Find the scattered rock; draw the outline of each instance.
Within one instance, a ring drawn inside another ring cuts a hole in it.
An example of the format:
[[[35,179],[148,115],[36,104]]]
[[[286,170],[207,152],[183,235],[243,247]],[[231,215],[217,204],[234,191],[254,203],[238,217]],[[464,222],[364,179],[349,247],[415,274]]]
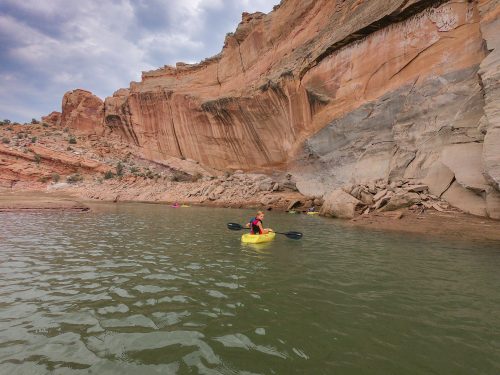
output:
[[[376,193],[374,197],[373,198],[373,199],[375,202],[378,201],[388,193],[387,189],[383,189],[385,190],[382,190]]]
[[[427,185],[423,185],[414,185],[406,187],[405,189],[407,192],[422,193],[428,191],[429,187]]]
[[[370,206],[371,205],[374,203],[374,199],[373,195],[369,192],[361,191],[359,199],[365,204]]]
[[[396,194],[391,197],[385,206],[381,208],[381,211],[392,211],[407,207],[409,207],[414,204],[420,202],[420,198],[418,194],[414,193],[404,193],[400,194]]]

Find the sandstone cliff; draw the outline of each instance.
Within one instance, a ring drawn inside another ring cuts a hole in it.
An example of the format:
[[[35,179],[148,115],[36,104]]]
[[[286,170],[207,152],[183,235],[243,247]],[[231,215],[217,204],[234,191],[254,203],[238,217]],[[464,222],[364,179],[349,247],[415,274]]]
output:
[[[142,80],[102,101],[86,91],[76,90],[64,95],[61,125],[79,134],[116,134],[136,153],[147,159],[161,162],[170,157],[195,160],[205,166],[225,170],[268,171],[276,169],[293,173],[300,192],[310,196],[321,196],[342,186],[380,181],[412,180],[426,182],[431,193],[470,213],[500,219],[500,5],[497,0],[457,1],[422,0],[397,0],[379,1],[285,0],[270,14],[245,14],[235,33],[228,34],[220,54],[195,65],[181,64],[143,73]]]

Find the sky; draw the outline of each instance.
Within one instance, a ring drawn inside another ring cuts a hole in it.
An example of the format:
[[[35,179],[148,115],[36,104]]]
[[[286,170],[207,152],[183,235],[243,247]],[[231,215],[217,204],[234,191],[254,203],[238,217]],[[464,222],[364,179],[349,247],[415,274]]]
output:
[[[23,123],[61,109],[62,98],[65,92],[78,88],[86,89],[103,99],[121,87],[128,87],[131,81],[140,81],[141,72],[168,65],[174,65],[179,61],[190,63],[198,62],[221,51],[226,33],[234,31],[241,20],[241,13],[260,11],[267,13],[280,0],[23,0],[0,0],[0,120],[7,119]]]

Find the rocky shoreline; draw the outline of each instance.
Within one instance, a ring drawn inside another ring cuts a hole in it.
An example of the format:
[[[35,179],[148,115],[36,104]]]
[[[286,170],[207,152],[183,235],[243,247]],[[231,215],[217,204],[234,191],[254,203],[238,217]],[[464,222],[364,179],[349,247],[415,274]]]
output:
[[[428,240],[437,237],[460,241],[500,242],[500,222],[467,214],[450,207],[443,211],[423,207],[429,206],[431,201],[422,201],[421,203],[393,211],[381,210],[372,211],[368,213],[364,212],[351,219],[331,219],[332,225],[338,225],[366,230],[387,231],[410,235],[423,235]],[[155,204],[170,204],[174,201],[162,200],[148,200],[146,196],[139,196],[134,199],[104,199],[107,193],[102,194],[100,199],[91,198],[82,192],[90,191],[90,187],[79,186],[69,190],[62,189],[47,191],[34,190],[30,191],[0,190],[0,213],[15,212],[52,212],[56,211],[79,212],[86,212],[92,209],[93,204],[100,202],[110,204],[114,202],[128,203],[133,202]],[[273,192],[272,196],[276,196],[278,204],[263,206],[257,201],[222,201],[206,199],[203,203],[200,199],[177,200],[177,202],[195,206],[214,207],[249,208],[269,209],[279,211],[287,211],[286,202],[294,203],[300,207],[292,209],[296,213],[306,210],[303,203],[308,202],[304,197],[300,200],[297,195],[290,196],[285,192]],[[445,206],[441,201],[432,205]],[[193,189],[200,189],[201,185]],[[131,198],[129,195],[122,198]],[[102,190],[108,190],[110,186]]]
[[[484,240],[500,240],[500,222],[466,214],[450,205],[443,193],[454,180],[440,174],[437,179],[418,180],[414,179],[396,179],[390,182],[379,180],[365,184],[344,185],[321,197],[304,195],[299,190],[295,175],[280,171],[268,174],[241,171],[222,171],[206,167],[193,160],[172,157],[163,161],[146,160],[137,149],[125,144],[111,134],[105,139],[83,136],[74,136],[55,124],[3,127],[2,136],[11,142],[0,146],[0,184],[4,189],[0,194],[0,212],[50,211],[61,210],[84,213],[93,202],[142,202],[168,204],[176,203],[214,207],[251,208],[266,210],[305,212],[312,207],[322,215],[344,219],[341,223],[364,228],[446,236],[457,238]]]

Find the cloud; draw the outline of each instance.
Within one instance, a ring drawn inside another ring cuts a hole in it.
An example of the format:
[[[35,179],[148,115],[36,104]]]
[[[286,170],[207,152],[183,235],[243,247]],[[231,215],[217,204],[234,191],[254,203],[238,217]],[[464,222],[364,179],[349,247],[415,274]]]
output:
[[[63,0],[1,0],[0,5],[0,46],[2,62],[0,66],[0,117],[23,122],[59,109],[64,92],[77,88],[84,88],[103,98],[121,87],[128,87],[131,80],[140,80],[141,71],[150,70],[167,64],[172,65],[178,61],[193,62],[200,61],[221,51],[225,34],[235,29],[243,11],[259,11],[269,12],[274,4],[272,0],[160,0],[88,0],[79,2]]]

